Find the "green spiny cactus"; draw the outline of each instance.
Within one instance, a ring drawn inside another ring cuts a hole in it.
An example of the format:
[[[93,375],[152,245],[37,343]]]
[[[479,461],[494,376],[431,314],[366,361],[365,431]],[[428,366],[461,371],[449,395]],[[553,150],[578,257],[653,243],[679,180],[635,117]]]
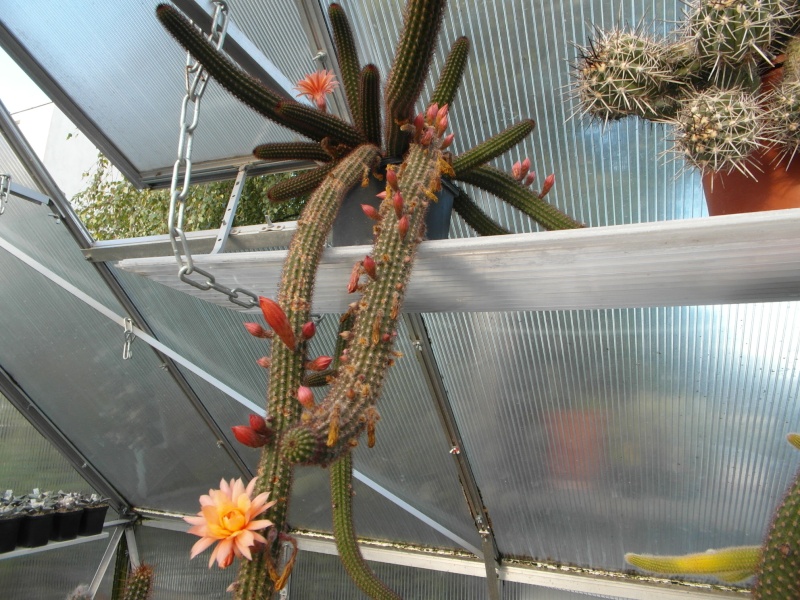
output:
[[[502,235],[511,233],[496,223],[483,211],[465,193],[458,193],[454,198],[453,208],[465,222],[481,236]]]
[[[508,128],[460,155],[451,162],[456,178],[460,177],[475,168],[503,154],[518,144],[532,132],[536,123],[530,119],[526,119]]]
[[[153,578],[153,568],[147,564],[142,564],[130,573],[127,579],[123,600],[146,600],[151,597],[151,590]]]
[[[329,162],[333,158],[329,152],[325,150],[321,144],[310,142],[290,142],[288,143],[272,143],[259,145],[253,151],[253,155],[257,158],[264,160],[289,160],[287,159],[311,160],[323,162]]]
[[[323,182],[325,178],[338,164],[338,162],[333,162],[316,169],[303,172],[295,176],[283,180],[270,188],[267,194],[270,202],[280,202],[289,200],[312,192]]]
[[[775,89],[770,101],[771,109],[768,114],[768,126],[770,130],[770,137],[775,140],[782,153],[790,160],[794,157],[800,146],[800,81],[793,81],[785,80]]]
[[[431,102],[440,106],[451,105],[460,86],[469,54],[469,39],[463,36],[455,40],[451,48],[441,72],[435,89],[431,98]]]
[[[735,169],[747,174],[751,174],[747,165],[748,158],[755,151],[763,148],[768,141],[765,121],[762,117],[764,110],[754,94],[736,89],[732,90],[709,89],[688,100],[677,114],[674,123],[677,135],[674,143],[684,154],[688,162],[704,171],[730,171]]]
[[[345,94],[354,122],[366,133],[360,114],[359,97],[359,81],[361,76],[358,56],[354,36],[345,12],[339,4],[333,3],[327,8],[332,27],[335,46]],[[376,143],[371,138],[370,143]]]
[[[381,146],[382,129],[380,95],[380,77],[376,65],[369,64],[362,69],[359,82],[359,112],[362,130],[368,141],[378,146]]]

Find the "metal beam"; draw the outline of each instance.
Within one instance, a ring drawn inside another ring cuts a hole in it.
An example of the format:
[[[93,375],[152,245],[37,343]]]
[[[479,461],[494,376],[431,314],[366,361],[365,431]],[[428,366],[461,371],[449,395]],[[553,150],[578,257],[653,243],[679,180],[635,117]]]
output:
[[[109,565],[114,557],[119,542],[126,528],[125,526],[117,526],[114,531],[99,564],[95,574],[89,587],[89,593],[93,599],[96,594],[108,568]]]
[[[404,314],[403,318],[406,324],[428,387],[453,456],[464,495],[474,523],[482,540],[484,565],[486,574],[489,598],[493,600],[499,600],[501,592],[498,574],[500,555],[487,509],[484,504],[469,461],[464,449],[464,445],[430,342],[429,336],[422,316],[418,314]]]

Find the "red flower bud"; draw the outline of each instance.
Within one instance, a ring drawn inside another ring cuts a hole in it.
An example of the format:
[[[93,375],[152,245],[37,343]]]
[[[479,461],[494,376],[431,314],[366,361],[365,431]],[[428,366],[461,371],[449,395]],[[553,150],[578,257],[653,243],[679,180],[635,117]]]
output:
[[[395,212],[398,219],[402,218],[404,206],[404,199],[400,193],[401,192],[397,192],[393,197],[392,201]]]
[[[542,199],[550,191],[553,186],[555,181],[555,176],[553,172],[552,174],[548,175],[544,181],[542,189],[539,194],[539,198]]]
[[[323,371],[329,367],[332,362],[332,357],[328,356],[320,356],[311,361],[305,363],[305,367],[307,370],[314,371]]]
[[[259,297],[259,304],[265,319],[272,328],[275,333],[290,350],[294,350],[296,346],[295,336],[284,310],[274,301],[265,297]]]
[[[364,270],[370,278],[374,280],[377,279],[376,264],[374,260],[371,256],[367,255],[362,263]]]
[[[436,131],[438,135],[442,135],[447,128],[448,124],[448,118],[445,114],[445,116],[438,120],[436,127]]]
[[[297,398],[299,402],[302,406],[308,410],[312,410],[315,406],[314,397],[312,390],[308,387],[304,386],[299,386],[297,393]]]
[[[360,276],[361,263],[357,262],[352,269],[350,278],[347,289],[349,293],[354,293],[358,288],[358,284]]]
[[[522,168],[521,164],[518,160],[512,167],[511,173],[513,178],[518,181],[523,178],[522,172]]]
[[[316,329],[315,323],[313,321],[309,321],[303,325],[301,332],[302,334],[302,338],[305,340],[311,339],[315,335]]]
[[[258,365],[262,367],[262,368],[269,369],[271,366],[271,358],[265,356],[260,358],[256,361]]]
[[[244,326],[250,335],[259,338],[269,339],[273,337],[274,333],[265,329],[260,325],[256,323],[250,322],[245,322]]]
[[[437,115],[439,111],[439,106],[435,102],[428,107],[426,115],[426,123],[429,125],[433,125],[436,119]]]
[[[234,426],[231,428],[235,437],[239,442],[248,447],[257,448],[263,447],[268,441],[266,437],[257,433],[255,430],[250,427],[244,426]]]
[[[425,125],[425,115],[421,113],[414,118],[413,124],[415,128],[416,134],[420,134]]]
[[[383,200],[387,197],[387,193],[385,189],[384,191],[381,192],[377,194],[376,193],[376,197],[382,200]]]
[[[362,210],[367,217],[373,220],[377,221],[381,220],[381,216],[376,208],[370,205],[366,204],[361,204]]]
[[[397,175],[394,169],[387,169],[386,174],[386,180],[391,190],[398,190],[398,184]]]
[[[397,226],[398,232],[401,239],[404,239],[408,231],[409,225],[409,220],[407,215],[403,215],[398,221]]]
[[[443,150],[449,147],[452,143],[454,139],[455,135],[454,133],[451,133],[444,138],[440,146],[440,149]]]
[[[425,146],[429,146],[433,138],[434,133],[432,128],[426,128],[422,135],[420,139],[420,145]]]
[[[524,186],[530,186],[535,180],[536,176],[535,172],[530,172],[526,177],[523,183]]]
[[[531,165],[530,159],[526,157],[522,162],[521,166],[522,168],[522,177],[525,177],[528,173],[530,169]]]
[[[259,415],[255,414],[250,414],[249,419],[250,427],[257,433],[261,435],[267,436],[271,431],[267,425],[266,420]]]

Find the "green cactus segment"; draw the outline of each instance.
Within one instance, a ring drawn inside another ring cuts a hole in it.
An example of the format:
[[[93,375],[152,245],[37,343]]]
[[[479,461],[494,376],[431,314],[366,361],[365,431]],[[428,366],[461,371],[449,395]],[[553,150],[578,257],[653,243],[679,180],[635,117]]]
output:
[[[122,600],[145,600],[150,597],[151,589],[153,578],[153,569],[148,565],[142,564],[132,571],[127,580],[126,587]]]
[[[257,146],[253,151],[254,156],[262,160],[310,160],[324,162],[328,162],[332,160],[332,156],[327,152],[323,148],[319,143],[310,142],[290,142],[288,143],[268,143]]]
[[[496,223],[474,202],[463,192],[455,196],[453,207],[457,214],[474,230],[481,236],[487,236],[509,234],[510,232]]]
[[[534,130],[535,124],[534,120],[526,119],[508,128],[502,132],[490,138],[453,159],[452,166],[457,178],[503,154],[521,142]]]
[[[676,112],[678,96],[677,89],[678,85],[668,61],[671,55],[668,45],[634,32],[627,32],[617,29],[606,32],[598,29],[587,47],[579,47],[577,66],[575,70],[575,90],[583,111],[589,115],[605,121],[617,119],[634,114],[646,118],[662,118]]]
[[[363,134],[347,123],[335,116],[292,101],[278,103],[276,111],[282,119],[284,124],[293,124],[298,126],[302,123],[307,135],[318,142],[327,137],[336,142],[340,142],[353,147],[360,145],[366,141]]]
[[[676,129],[675,147],[691,164],[703,171],[731,171],[735,169],[754,178],[748,167],[748,161],[752,153],[764,147],[769,140],[762,108],[755,95],[738,90],[727,90],[709,89],[686,101],[673,122]]]
[[[770,103],[771,109],[767,116],[767,125],[769,129],[769,136],[776,141],[781,153],[788,161],[794,158],[800,148],[800,81],[791,81],[784,79],[773,92]]]
[[[484,166],[472,170],[463,175],[456,176],[457,180],[476,186],[495,195],[529,216],[546,229],[551,230],[582,228],[583,224],[573,219],[549,203],[539,197],[529,189],[515,180],[509,175],[490,166]]]
[[[410,137],[400,130],[400,126],[410,118],[426,78],[440,27],[446,0],[409,0],[406,6],[404,17],[404,23],[385,90],[387,132],[386,137],[388,155],[398,157],[404,155]]]
[[[240,565],[237,576],[235,587],[235,600],[271,600],[274,591],[272,582],[268,575],[268,556],[265,550],[251,550],[252,560],[239,561]]]
[[[400,596],[393,592],[381,581],[377,577],[367,564],[360,552],[353,525],[352,510],[352,458],[351,453],[347,452],[335,463],[330,467],[330,478],[333,520],[333,531],[339,556],[348,575],[367,596],[374,600],[400,600]]]
[[[780,600],[792,598],[800,598],[800,540],[797,535],[800,518],[800,472],[798,472],[775,513],[763,546],[761,561],[756,570],[756,582],[751,590],[754,600]]]
[[[768,60],[772,58],[771,47],[796,15],[795,1],[791,0],[694,0],[688,12],[687,24],[689,36],[696,40],[698,54],[707,68],[716,69],[724,64],[735,65],[755,55]]]
[[[315,169],[303,172],[296,176],[281,181],[270,188],[266,194],[271,202],[281,202],[296,198],[312,192],[319,187],[326,177],[338,164],[338,162],[334,162],[319,167]]]
[[[382,128],[380,94],[380,77],[378,69],[375,65],[370,64],[365,66],[360,75],[359,88],[359,104],[360,126],[369,143],[381,147]]]
[[[339,4],[333,3],[327,8],[332,27],[337,56],[342,79],[342,83],[347,101],[354,123],[359,124],[361,121],[360,117],[359,92],[360,66],[355,41],[351,27],[344,10]],[[369,143],[375,143],[371,138]]]
[[[318,449],[317,444],[317,440],[313,433],[307,429],[303,428],[293,428],[288,431],[281,441],[281,446],[284,458],[293,464],[298,463],[305,463],[314,461]]]
[[[447,105],[451,106],[460,85],[467,62],[470,44],[468,38],[461,36],[453,44],[440,74],[439,79],[431,99],[431,103],[435,103],[440,106]]]
[[[735,582],[744,580],[752,576],[761,558],[761,548],[757,546],[738,546],[725,548],[699,553],[675,556],[639,555],[630,553],[625,555],[625,560],[632,565],[643,570],[665,575],[689,575],[712,576],[727,582]]]

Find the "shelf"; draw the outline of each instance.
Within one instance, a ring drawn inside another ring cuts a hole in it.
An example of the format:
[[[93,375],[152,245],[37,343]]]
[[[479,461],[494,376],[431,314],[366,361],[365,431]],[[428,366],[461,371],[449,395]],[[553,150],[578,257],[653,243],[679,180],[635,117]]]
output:
[[[408,312],[464,312],[573,309],[745,303],[800,299],[800,209],[572,230],[462,239],[427,241],[420,245],[404,308]],[[211,272],[222,286],[246,288],[266,297],[275,295],[286,251],[193,256],[195,264]],[[371,250],[366,246],[326,249],[318,274],[312,311],[320,313],[342,313],[353,299],[345,290],[353,264]],[[222,293],[200,290],[178,280],[175,257],[124,259],[116,266],[210,302],[237,309]]]
[[[56,542],[52,541],[43,546],[30,548],[25,548],[19,547],[12,551],[4,553],[0,553],[0,560],[4,560],[26,556],[42,552],[57,550],[59,549],[100,540],[108,538],[109,532],[103,532],[99,534],[90,536],[80,536],[72,540],[60,541]]]

